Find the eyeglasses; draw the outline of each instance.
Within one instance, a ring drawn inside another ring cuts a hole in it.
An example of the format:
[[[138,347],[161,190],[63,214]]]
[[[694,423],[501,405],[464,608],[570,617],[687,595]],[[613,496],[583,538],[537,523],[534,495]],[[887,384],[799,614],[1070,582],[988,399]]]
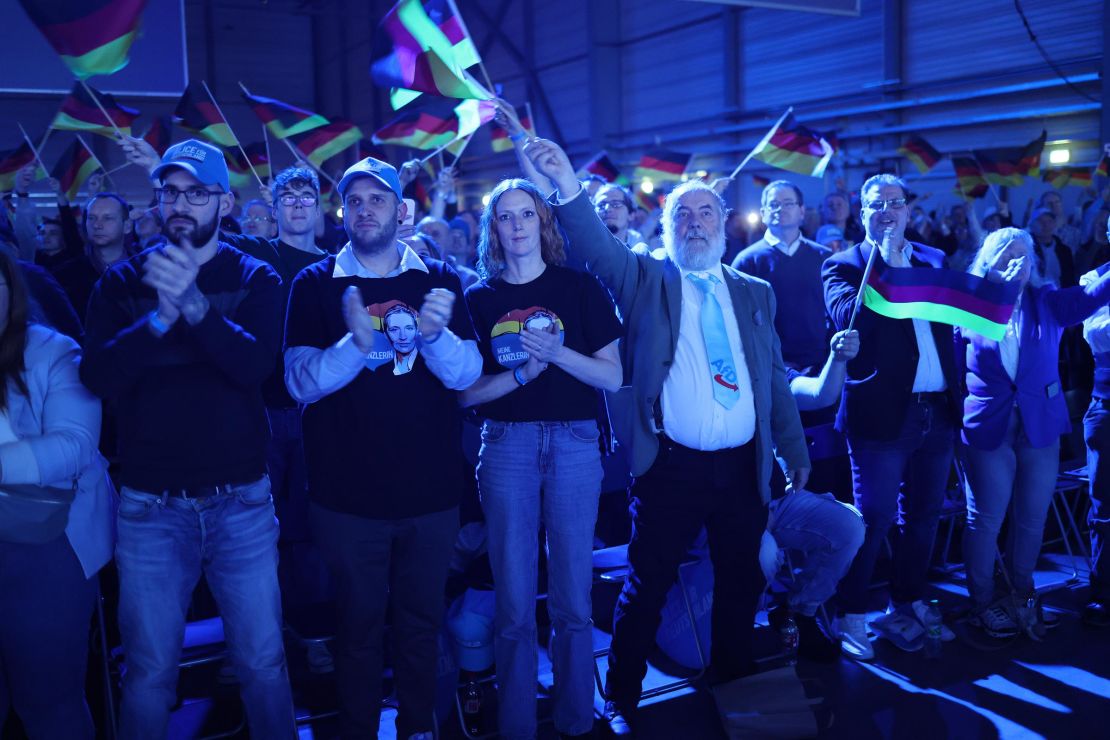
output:
[[[605,211],[611,209],[621,210],[627,207],[623,200],[615,200],[613,201],[601,201],[594,207],[599,211]]]
[[[786,201],[784,202],[772,201],[763,206],[770,211],[774,211],[799,205],[798,201]]]
[[[240,219],[241,222],[250,223],[250,222],[257,223],[270,223],[274,222],[274,218],[267,216],[245,216]]]
[[[868,203],[864,206],[870,210],[879,211],[883,211],[887,209],[898,210],[907,206],[907,199],[903,197],[901,198],[895,198],[884,200],[876,200]]]
[[[279,203],[284,206],[294,206],[298,203],[305,207],[311,207],[316,205],[318,201],[318,196],[311,194],[283,194],[278,197]]]
[[[202,206],[207,204],[213,195],[222,195],[224,191],[212,191],[199,187],[182,190],[173,187],[157,188],[153,191],[159,203],[164,204],[171,205],[177,202],[179,196],[184,194],[187,202],[192,205]]]

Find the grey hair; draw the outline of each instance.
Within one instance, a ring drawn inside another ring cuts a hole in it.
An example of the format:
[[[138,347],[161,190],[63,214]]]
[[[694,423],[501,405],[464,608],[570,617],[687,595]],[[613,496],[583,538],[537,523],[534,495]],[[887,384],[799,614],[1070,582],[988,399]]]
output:
[[[861,202],[865,193],[870,189],[880,187],[884,185],[896,186],[901,188],[904,196],[908,191],[908,187],[904,180],[896,175],[889,173],[881,173],[872,176],[866,180],[860,190]]]
[[[725,220],[726,206],[724,199],[706,183],[699,179],[685,182],[678,186],[666,196],[660,220],[662,227],[662,238],[668,252],[672,252],[675,223],[675,214],[678,208],[681,197],[693,191],[704,191],[712,194],[719,207],[720,223],[722,234]]]
[[[969,273],[982,277],[986,276],[990,266],[1005,249],[1014,241],[1021,241],[1027,246],[1032,260],[1029,284],[1036,287],[1045,283],[1035,255],[1034,241],[1030,234],[1025,230],[1013,227],[1003,227],[988,234],[977,252],[968,269]]]

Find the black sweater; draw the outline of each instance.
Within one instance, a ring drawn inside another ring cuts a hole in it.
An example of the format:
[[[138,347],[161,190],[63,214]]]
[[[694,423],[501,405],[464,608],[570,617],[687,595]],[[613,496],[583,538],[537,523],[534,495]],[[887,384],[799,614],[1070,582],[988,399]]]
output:
[[[196,283],[211,304],[206,316],[193,327],[182,316],[163,338],[150,330],[148,316],[157,306],[157,292],[140,281],[148,250],[109,269],[94,289],[87,316],[86,347],[80,370],[81,379],[94,394],[117,403],[121,483],[145,491],[245,482],[261,477],[266,471],[265,453],[269,435],[260,386],[274,368],[281,335],[282,293],[279,278],[269,266],[222,243],[214,257],[200,268]]]

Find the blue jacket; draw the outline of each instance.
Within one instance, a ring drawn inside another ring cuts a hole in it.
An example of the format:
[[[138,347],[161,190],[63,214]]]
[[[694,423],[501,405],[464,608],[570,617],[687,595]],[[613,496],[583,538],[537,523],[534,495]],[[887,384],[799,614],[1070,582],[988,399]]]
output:
[[[1026,287],[1021,302],[1021,331],[1016,378],[1011,380],[1002,363],[998,342],[966,329],[960,332],[965,347],[967,396],[964,401],[963,420],[963,439],[968,444],[982,450],[996,450],[1005,435],[1014,404],[1018,406],[1026,436],[1033,447],[1044,447],[1051,444],[1063,433],[1070,431],[1070,423],[1058,369],[1060,338],[1065,327],[1080,322],[1110,300],[1110,272],[1088,285],[1057,289],[1051,285]]]
[[[27,484],[67,487],[77,478],[77,494],[71,507],[65,532],[88,578],[111,559],[114,545],[115,498],[106,463],[97,448],[101,418],[101,403],[82,385],[78,375],[80,348],[72,339],[44,326],[30,323],[27,333],[24,377],[28,391],[25,396],[9,381],[7,391],[8,417],[17,441],[0,445],[0,483]]]

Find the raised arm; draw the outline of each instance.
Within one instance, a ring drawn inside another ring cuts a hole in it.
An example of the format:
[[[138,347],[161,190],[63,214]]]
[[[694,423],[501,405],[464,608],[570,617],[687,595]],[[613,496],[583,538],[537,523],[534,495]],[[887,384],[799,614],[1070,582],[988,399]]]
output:
[[[859,333],[854,330],[843,330],[834,334],[830,342],[830,353],[818,377],[797,376],[790,383],[790,390],[800,411],[816,410],[831,406],[840,396],[846,377],[846,363],[855,357],[859,349]]]

